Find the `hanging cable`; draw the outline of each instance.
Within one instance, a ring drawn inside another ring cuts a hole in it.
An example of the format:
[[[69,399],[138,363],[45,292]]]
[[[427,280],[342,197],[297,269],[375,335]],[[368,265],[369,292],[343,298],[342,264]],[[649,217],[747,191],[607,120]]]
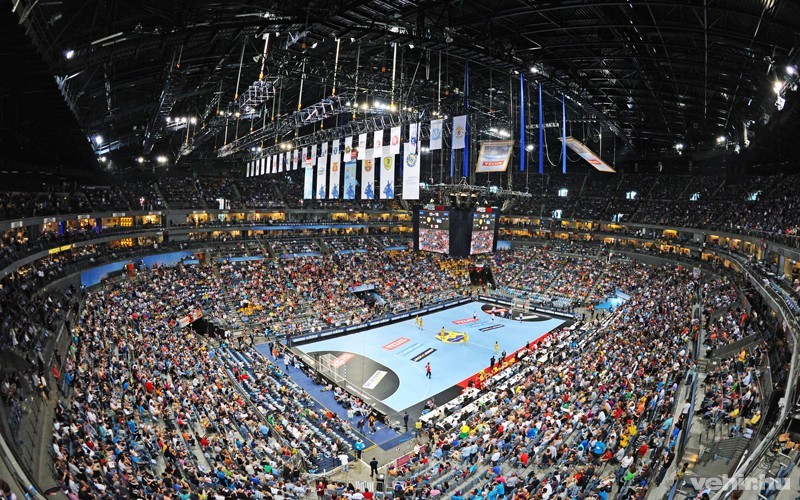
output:
[[[395,80],[396,70],[397,48],[397,43],[393,41],[393,61],[392,70],[391,93],[391,106],[390,110],[394,108],[395,98]]]
[[[334,72],[332,90],[332,95],[335,96],[336,94],[336,86],[338,70],[339,57],[340,53],[340,46],[341,38],[337,38],[336,43],[336,50],[335,57]]]
[[[269,43],[270,33],[267,33],[265,37],[265,43],[263,52],[262,56],[261,67],[260,71],[259,80],[263,80],[264,76],[265,62],[267,58],[268,49]]]
[[[360,58],[360,41],[357,50],[356,62],[355,83],[355,88],[353,98],[353,110],[352,119],[355,120],[356,118],[356,111],[358,107],[357,97],[359,88],[358,86],[359,82]]]
[[[301,71],[301,80],[299,90],[298,99],[297,110],[300,111],[302,106],[303,88],[306,77],[305,71],[306,63],[306,59],[304,58]],[[274,115],[274,110],[273,113]]]

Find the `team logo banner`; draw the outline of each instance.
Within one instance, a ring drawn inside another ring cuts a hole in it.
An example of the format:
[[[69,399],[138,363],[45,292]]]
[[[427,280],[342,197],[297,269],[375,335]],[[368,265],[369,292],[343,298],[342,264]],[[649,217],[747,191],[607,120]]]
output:
[[[278,172],[278,155],[272,155],[272,171],[271,171],[273,174]]]
[[[311,150],[311,154],[310,159],[312,160],[312,164],[315,164],[317,157],[317,151],[318,149],[317,144],[313,144]]]
[[[373,148],[374,154],[374,158],[379,158],[382,156],[383,146],[383,130],[374,131]]]
[[[361,183],[361,199],[375,199],[375,194],[374,184],[375,178],[375,173],[373,155],[373,149],[367,149],[364,154],[364,159],[362,160]]]
[[[440,150],[442,147],[442,136],[443,120],[440,119],[436,120],[432,120],[430,124],[430,143],[429,150]]]
[[[353,139],[352,137],[345,138],[344,153],[344,157],[343,162],[346,163],[353,159],[352,155],[354,153],[352,145]]]
[[[326,175],[327,171],[327,156],[319,156],[317,164],[317,168],[316,199],[325,199],[327,191]]]
[[[381,166],[380,171],[380,182],[381,188],[380,199],[394,199],[395,195],[395,158],[393,154],[384,151],[385,155],[380,161]]]
[[[292,170],[297,170],[298,166],[299,158],[299,151],[295,149],[292,153]]]
[[[400,148],[401,126],[391,128],[390,141],[390,154],[395,155],[400,154]]]
[[[308,200],[314,198],[313,180],[314,176],[314,170],[313,166],[309,162],[308,164],[304,163],[304,199]]]
[[[278,172],[281,173],[284,171],[285,155],[285,153],[280,153],[279,155]]]
[[[403,199],[412,200],[419,200],[420,175],[419,156],[415,145],[409,142],[404,144],[403,167]]]
[[[415,123],[409,125],[409,142],[415,149],[418,154],[419,151],[419,145],[418,136],[419,124]]]
[[[272,169],[272,163],[273,157],[271,156],[266,157],[266,162],[264,172],[266,174],[271,174],[272,172],[271,167]]]
[[[340,196],[340,186],[341,172],[340,157],[337,153],[330,157],[330,175],[328,197],[330,199],[338,199]],[[338,151],[338,141],[335,141],[333,149],[334,151]]]
[[[356,160],[345,162],[344,173],[344,199],[349,200],[354,200],[356,197]]]
[[[321,156],[327,157],[328,155],[328,142],[324,142],[322,143]]]
[[[452,149],[465,149],[465,144],[467,121],[466,115],[461,115],[453,118],[452,147]]]
[[[365,153],[367,146],[367,135],[368,134],[364,133],[359,135],[357,155],[357,160],[363,160],[365,157]]]
[[[310,165],[308,154],[308,149],[307,147],[303,147],[302,152],[301,159],[302,157],[302,164],[304,167]]]
[[[337,139],[333,141],[332,140],[331,153],[332,156],[336,156],[340,155],[340,141]]]

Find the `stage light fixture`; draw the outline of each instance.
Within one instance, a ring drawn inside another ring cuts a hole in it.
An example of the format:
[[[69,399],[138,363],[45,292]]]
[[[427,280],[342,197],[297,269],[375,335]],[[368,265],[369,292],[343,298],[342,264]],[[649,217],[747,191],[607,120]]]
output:
[[[75,51],[71,49],[65,51],[64,55],[67,60],[71,60],[75,55]]]
[[[103,138],[100,134],[94,136],[94,141],[98,146],[102,144],[103,142]]]

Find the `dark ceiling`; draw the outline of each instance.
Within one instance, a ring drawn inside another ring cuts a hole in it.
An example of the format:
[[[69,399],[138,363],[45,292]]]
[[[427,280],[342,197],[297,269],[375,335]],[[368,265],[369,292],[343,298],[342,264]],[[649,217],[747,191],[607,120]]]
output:
[[[506,128],[518,137],[520,72],[525,76],[529,138],[536,134],[536,82],[543,83],[545,123],[560,120],[562,94],[566,96],[570,134],[594,144],[604,135],[606,157],[613,148],[617,163],[674,151],[677,142],[696,152],[712,148],[720,134],[742,147],[774,132],[768,125],[786,113],[779,130],[796,131],[797,103],[791,85],[785,89],[786,109],[777,111],[773,85],[788,78],[786,67],[799,64],[800,2],[785,0],[663,0],[659,1],[545,0],[355,0],[282,2],[206,1],[16,0],[3,4],[11,8],[45,62],[12,72],[17,79],[52,74],[87,143],[97,135],[103,139],[91,144],[97,154],[127,162],[152,162],[159,154],[184,163],[223,155],[233,159],[249,153],[253,145],[268,147],[280,141],[392,114],[384,109],[352,110],[352,102],[393,102],[427,121],[434,111],[457,115],[464,111],[465,65],[469,63],[470,112],[478,129]],[[331,96],[335,80],[341,109],[322,122],[302,121],[299,130],[287,125],[292,113]],[[44,99],[48,107],[59,108],[50,91]],[[21,102],[38,101],[38,95],[19,95]],[[548,129],[547,137],[555,142],[559,132]],[[270,42],[264,60],[265,34]],[[58,114],[68,128],[71,119]]]

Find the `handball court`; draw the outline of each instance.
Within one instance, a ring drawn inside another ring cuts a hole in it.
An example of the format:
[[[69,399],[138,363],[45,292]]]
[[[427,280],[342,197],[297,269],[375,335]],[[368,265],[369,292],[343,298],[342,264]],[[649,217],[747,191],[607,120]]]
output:
[[[492,356],[498,363],[504,350],[509,357],[528,344],[534,344],[569,321],[540,314],[522,313],[522,321],[518,320],[519,312],[513,311],[514,320],[490,314],[493,307],[497,313],[506,310],[502,307],[480,302],[472,302],[420,316],[422,328],[418,328],[416,317],[351,334],[297,345],[293,347],[310,366],[318,366],[321,357],[326,354],[329,362],[333,357],[337,373],[346,378],[346,389],[397,421],[405,409],[416,419],[425,403],[432,398],[438,406],[459,395],[470,379],[489,367]],[[426,377],[426,366],[430,362],[431,378]]]

